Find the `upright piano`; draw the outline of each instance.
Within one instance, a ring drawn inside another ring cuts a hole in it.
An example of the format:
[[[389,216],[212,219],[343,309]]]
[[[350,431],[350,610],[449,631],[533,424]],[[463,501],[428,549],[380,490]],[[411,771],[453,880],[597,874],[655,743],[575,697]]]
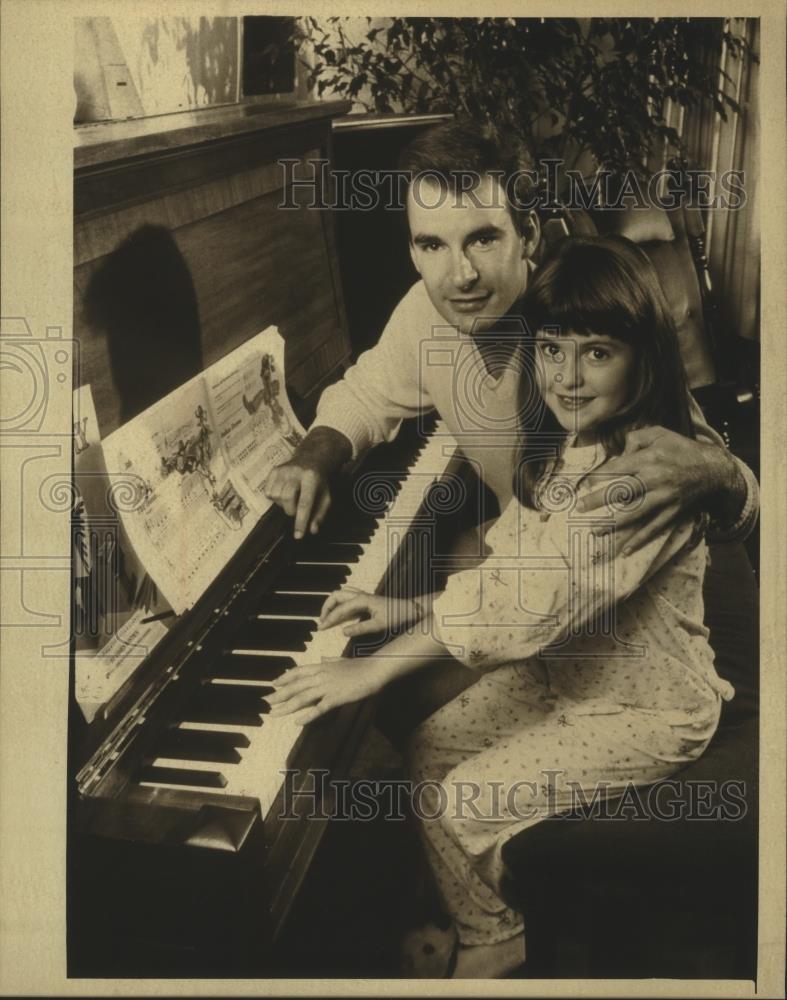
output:
[[[342,654],[345,639],[333,633],[314,633],[324,595],[346,583],[373,590],[393,587],[419,524],[429,531],[433,512],[424,506],[425,485],[438,478],[451,457],[448,443],[418,427],[375,452],[363,470],[367,501],[360,510],[351,477],[342,483],[320,535],[295,543],[289,522],[276,507],[264,514],[247,540],[189,611],[167,621],[168,633],[88,725],[71,697],[68,897],[69,974],[73,976],[254,976],[275,969],[276,944],[331,812],[331,786],[313,771],[336,777],[347,772],[370,717],[369,705],[344,706],[298,732],[267,717],[266,683],[295,664]],[[287,390],[298,418],[307,427],[322,388],[341,374],[350,357],[331,212],[307,209],[309,198],[330,200],[311,162],[332,158],[332,120],[349,109],[343,102],[301,103],[281,108],[241,106],[80,128],[75,149],[74,325],[80,353],[76,385],[90,385],[102,438],[271,324],[284,337]],[[287,187],[292,177],[315,178],[315,188]],[[380,489],[368,489],[375,468],[381,472]],[[287,193],[301,209],[280,209]]]

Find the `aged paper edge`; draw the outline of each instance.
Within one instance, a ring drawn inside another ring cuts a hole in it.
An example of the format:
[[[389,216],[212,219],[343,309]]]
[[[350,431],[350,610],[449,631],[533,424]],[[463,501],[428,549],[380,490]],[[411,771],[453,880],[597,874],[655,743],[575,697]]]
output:
[[[230,981],[68,980],[65,971],[65,823],[67,660],[40,660],[37,629],[3,629],[0,639],[3,666],[0,678],[0,991],[4,995],[211,995],[333,995],[574,996],[784,996],[785,924],[785,580],[781,556],[785,550],[784,455],[787,357],[785,329],[785,40],[784,6],[777,0],[765,0],[732,12],[716,2],[694,4],[692,16],[763,16],[761,82],[762,106],[761,135],[763,405],[762,550],[762,674],[759,956],[757,984],[710,981],[583,981],[413,982],[374,980],[234,980]],[[162,15],[161,3],[145,0],[2,0],[2,59],[2,317],[24,317],[37,339],[50,329],[68,340],[72,330],[72,18],[92,14]],[[166,14],[232,15],[251,14],[425,14],[413,4],[261,4],[259,0],[192,3],[168,0]],[[61,567],[40,572],[32,594],[35,610],[60,616],[60,629],[46,629],[46,641],[61,641],[68,633],[68,575],[61,566],[68,553],[67,513],[47,552]],[[555,4],[539,0],[523,10],[519,4],[501,3],[482,12],[499,16],[635,15],[686,16],[685,3],[601,5],[582,2]],[[70,466],[70,392],[50,399],[47,439],[67,471]],[[431,3],[428,14],[476,16],[480,10],[468,2]],[[4,510],[13,510],[21,484],[3,476]],[[3,516],[3,543],[12,543],[16,526]]]

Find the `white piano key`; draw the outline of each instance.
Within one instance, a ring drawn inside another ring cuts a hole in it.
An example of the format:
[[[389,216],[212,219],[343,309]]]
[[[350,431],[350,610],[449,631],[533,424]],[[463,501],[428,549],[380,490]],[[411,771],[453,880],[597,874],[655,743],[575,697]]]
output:
[[[201,771],[215,773],[217,772],[226,775],[226,768],[233,768],[238,766],[238,762],[222,762],[163,757],[164,756],[152,759],[150,766],[171,768],[180,770]]]
[[[259,732],[259,727],[251,727],[238,724],[221,722],[215,723],[199,721],[184,720],[180,722],[176,728],[188,731],[227,732],[237,733],[247,736],[251,742],[251,737]]]
[[[304,560],[296,560],[293,565],[300,566],[311,566],[326,567],[331,566],[348,567],[348,562],[340,560],[334,561],[330,561],[310,560],[306,559]]]
[[[280,614],[267,613],[256,614],[252,617],[256,620],[270,620],[279,621],[284,620],[307,621],[314,620],[315,616],[311,615],[295,614],[280,613]]]
[[[275,682],[253,678],[223,678],[210,678],[207,685],[216,686],[260,688],[271,687]]]
[[[231,655],[244,656],[267,657],[283,657],[295,659],[300,652],[290,649],[275,649],[265,648],[263,649],[259,648],[234,648],[229,651]]]
[[[138,783],[140,787],[172,790],[180,792],[184,791],[198,793],[202,795],[207,793],[223,795],[226,794],[226,788],[209,788],[204,786],[152,781],[146,780],[140,780]]]
[[[233,649],[228,651],[230,655],[245,656],[253,656],[263,658],[270,656],[280,656],[283,654],[279,653],[275,654],[266,649],[261,649]],[[292,658],[292,651],[287,651],[286,655],[288,658]]]

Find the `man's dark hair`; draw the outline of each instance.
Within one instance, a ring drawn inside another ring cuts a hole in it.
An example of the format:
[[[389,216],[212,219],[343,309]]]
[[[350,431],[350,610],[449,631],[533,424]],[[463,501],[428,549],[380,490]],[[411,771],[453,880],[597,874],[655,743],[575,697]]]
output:
[[[470,188],[469,179],[490,175],[497,178],[506,196],[511,213],[518,231],[522,233],[529,209],[534,208],[535,174],[532,160],[525,146],[515,138],[503,138],[492,125],[481,125],[473,120],[462,118],[434,126],[420,134],[405,148],[400,157],[399,168],[410,174],[411,181],[421,174],[452,193]]]

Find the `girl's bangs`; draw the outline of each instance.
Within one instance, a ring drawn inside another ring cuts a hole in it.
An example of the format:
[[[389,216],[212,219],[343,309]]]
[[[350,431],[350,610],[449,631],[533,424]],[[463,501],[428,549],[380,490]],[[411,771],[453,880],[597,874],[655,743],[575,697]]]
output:
[[[626,279],[625,275],[584,253],[576,253],[581,247],[572,247],[573,252],[571,262],[563,259],[543,265],[543,273],[538,275],[526,295],[525,303],[529,328],[534,335],[543,328],[553,328],[558,336],[573,333],[580,335],[603,334],[629,343],[633,340],[644,319],[642,296]]]

